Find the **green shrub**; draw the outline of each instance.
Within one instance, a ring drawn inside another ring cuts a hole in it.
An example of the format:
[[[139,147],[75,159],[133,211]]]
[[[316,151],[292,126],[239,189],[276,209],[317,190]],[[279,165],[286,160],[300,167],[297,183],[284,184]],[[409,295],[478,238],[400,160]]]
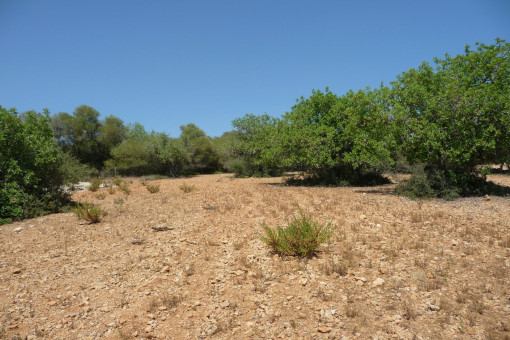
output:
[[[193,185],[188,185],[185,183],[184,183],[178,188],[185,193],[189,193],[195,190],[195,186]]]
[[[115,177],[112,179],[112,183],[117,186],[120,187],[123,182],[121,178],[117,177]]]
[[[70,202],[64,190],[64,185],[69,183],[67,173],[63,166],[65,157],[55,144],[52,131],[49,124],[49,114],[46,110],[42,114],[31,111],[19,114],[14,109],[8,110],[0,106],[0,224],[60,211]]]
[[[100,179],[96,178],[91,178],[90,181],[89,191],[95,192],[96,191],[100,188],[101,183],[102,183]]]
[[[293,216],[289,224],[285,227],[277,226],[275,230],[267,226],[263,226],[266,236],[260,239],[272,248],[275,253],[282,255],[295,255],[303,258],[312,256],[316,251],[319,245],[329,240],[334,230],[330,224],[321,224],[312,220],[310,216],[306,214],[299,207],[299,216]]]
[[[98,223],[108,214],[101,207],[88,203],[78,204],[74,210],[76,214],[79,219],[83,219],[91,223]]]
[[[124,193],[127,195],[129,195],[131,193],[131,189],[129,187],[127,183],[123,182],[119,185],[119,189]]]
[[[145,186],[150,193],[156,193],[160,191],[160,185],[158,184],[148,184],[148,182]]]
[[[488,194],[490,195],[505,196],[510,194],[510,188],[498,185],[491,182],[487,182],[484,176],[476,173],[439,169],[432,167],[415,167],[409,180],[399,183],[396,189],[396,194],[415,199],[419,199],[442,198],[448,200],[453,200],[460,197],[471,196],[480,196]]]

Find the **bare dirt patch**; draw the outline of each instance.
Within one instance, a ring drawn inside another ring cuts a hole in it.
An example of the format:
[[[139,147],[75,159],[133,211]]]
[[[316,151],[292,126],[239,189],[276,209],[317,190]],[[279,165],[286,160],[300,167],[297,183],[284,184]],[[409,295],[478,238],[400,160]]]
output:
[[[53,215],[0,226],[0,337],[7,339],[197,339],[201,338],[236,339],[254,338],[311,339],[333,338],[386,339],[504,339],[510,337],[510,199],[498,197],[466,198],[451,202],[439,200],[413,201],[392,195],[392,186],[373,188],[329,188],[283,187],[280,179],[234,179],[229,175],[211,175],[185,179],[157,180],[161,191],[151,194],[138,180],[129,184],[130,193],[104,188],[96,192],[83,191],[74,194],[74,200],[101,205],[109,213],[100,224],[86,224],[71,213]],[[289,217],[297,212],[297,204],[320,222],[332,222],[337,228],[330,243],[321,247],[317,257],[307,260],[276,257],[259,239],[263,225],[285,224]],[[510,186],[510,176],[492,175],[491,180]],[[184,186],[194,188],[185,193]]]

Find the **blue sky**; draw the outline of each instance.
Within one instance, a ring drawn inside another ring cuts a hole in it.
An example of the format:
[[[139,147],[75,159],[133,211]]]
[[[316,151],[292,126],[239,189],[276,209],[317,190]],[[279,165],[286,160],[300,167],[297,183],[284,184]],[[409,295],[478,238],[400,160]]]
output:
[[[102,118],[112,114],[129,123],[139,122],[149,130],[168,133],[174,138],[180,134],[179,126],[193,122],[211,136],[217,136],[232,129],[230,122],[246,113],[280,115],[290,110],[297,97],[310,95],[312,89],[323,89],[327,86],[337,94],[390,82],[400,73],[433,58],[462,53],[466,44],[473,46],[476,41],[492,44],[497,36],[510,42],[510,0],[484,0],[414,1],[410,0],[344,1],[293,1],[237,0],[224,1],[76,0],[0,0],[0,105],[20,111],[49,109],[52,113],[65,112],[72,113],[77,106],[84,104],[92,106],[100,112]]]

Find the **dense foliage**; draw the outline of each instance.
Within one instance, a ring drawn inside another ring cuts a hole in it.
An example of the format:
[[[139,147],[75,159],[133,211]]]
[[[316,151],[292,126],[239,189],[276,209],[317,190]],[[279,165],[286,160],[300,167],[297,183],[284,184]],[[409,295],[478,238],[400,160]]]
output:
[[[50,212],[58,211],[65,201],[65,197],[62,186],[70,176],[64,172],[62,165],[65,159],[69,159],[72,164],[76,164],[73,160],[59,150],[56,146],[49,123],[50,118],[48,112],[40,114],[31,111],[20,115],[14,109],[10,110],[0,107],[0,223],[4,223],[16,219],[31,217]]]
[[[48,113],[27,112],[22,114],[0,107],[0,221],[34,216],[45,212],[58,210],[61,204],[63,185],[84,179],[94,172],[109,175],[139,175],[158,174],[178,176],[227,170],[241,176],[268,176],[279,175],[286,171],[300,171],[300,183],[344,185],[348,184],[363,185],[381,183],[383,172],[408,166],[417,169],[409,182],[401,183],[396,192],[413,197],[435,197],[454,198],[460,195],[484,194],[493,189],[479,172],[480,165],[510,163],[510,44],[498,38],[493,45],[477,44],[475,50],[467,46],[464,54],[434,59],[434,67],[426,62],[401,74],[388,86],[336,95],[327,88],[323,91],[314,90],[309,98],[301,97],[290,111],[278,117],[248,114],[233,121],[233,130],[213,139],[194,124],[182,125],[180,137],[173,138],[164,133],[148,132],[138,123],[125,126],[121,119],[111,115],[102,120],[98,111],[87,105],[78,106],[72,114],[59,113],[50,118]]]

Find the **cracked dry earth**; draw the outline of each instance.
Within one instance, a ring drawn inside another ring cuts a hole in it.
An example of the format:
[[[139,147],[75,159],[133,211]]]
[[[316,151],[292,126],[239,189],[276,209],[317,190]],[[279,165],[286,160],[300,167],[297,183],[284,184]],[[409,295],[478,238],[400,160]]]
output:
[[[99,204],[109,212],[100,224],[89,224],[79,221],[73,213],[57,214],[0,226],[0,337],[6,339],[409,339],[509,339],[510,332],[510,198],[496,197],[465,198],[450,202],[439,200],[418,202],[395,196],[392,185],[370,188],[318,188],[281,186],[282,179],[236,179],[224,174],[182,179],[168,179],[151,182],[160,184],[160,192],[152,194],[136,179],[131,180],[129,194],[104,188],[96,192],[83,191],[72,194],[75,201]],[[330,244],[322,245],[317,256],[308,260],[275,256],[259,239],[263,225],[284,225],[297,210],[297,204],[317,221],[332,223],[337,227]],[[489,179],[510,187],[510,176],[493,174]],[[195,187],[189,194],[179,188],[184,184]],[[162,232],[151,227],[166,227]]]

